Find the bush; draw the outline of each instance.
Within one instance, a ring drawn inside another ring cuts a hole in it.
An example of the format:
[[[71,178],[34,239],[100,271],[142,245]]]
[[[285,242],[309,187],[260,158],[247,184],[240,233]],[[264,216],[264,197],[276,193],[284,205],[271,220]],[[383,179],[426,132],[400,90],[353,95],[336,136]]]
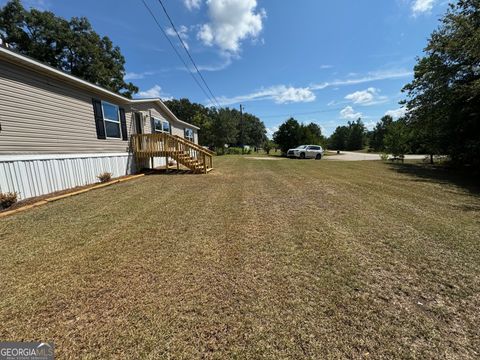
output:
[[[378,156],[380,156],[381,160],[385,162],[386,160],[387,162],[389,158],[389,154],[385,153],[382,153]]]
[[[6,193],[0,193],[0,209],[6,209],[10,207],[17,202],[17,193],[15,192],[10,192]]]
[[[239,147],[229,147],[226,152],[229,155],[242,155],[243,153],[243,149]]]
[[[105,183],[110,181],[112,177],[112,173],[105,172],[101,174],[97,176],[97,177],[101,183]]]
[[[247,147],[242,149],[241,147],[231,147],[227,148],[220,148],[216,150],[216,155],[243,155],[250,154],[252,153],[252,149],[248,148]]]

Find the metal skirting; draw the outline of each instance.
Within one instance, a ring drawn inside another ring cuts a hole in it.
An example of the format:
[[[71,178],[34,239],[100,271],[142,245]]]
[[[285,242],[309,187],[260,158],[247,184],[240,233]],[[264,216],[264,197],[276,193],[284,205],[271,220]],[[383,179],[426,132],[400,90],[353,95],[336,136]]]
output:
[[[69,155],[61,154],[44,156],[32,155],[30,159],[27,155],[0,158],[0,192],[17,192],[20,200],[80,186],[91,184],[98,182],[97,175],[106,172],[112,173],[112,177],[118,177],[135,173],[134,157],[128,154],[91,154],[85,155],[73,154]]]

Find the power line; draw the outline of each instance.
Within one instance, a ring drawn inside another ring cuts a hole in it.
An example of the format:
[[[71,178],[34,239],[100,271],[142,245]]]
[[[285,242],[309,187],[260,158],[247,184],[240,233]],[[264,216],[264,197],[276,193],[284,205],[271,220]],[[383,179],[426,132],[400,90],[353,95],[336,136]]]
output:
[[[194,80],[211,103],[215,103],[213,102],[211,97],[205,90],[189,67],[172,42],[159,22],[151,9],[144,0],[141,0],[148,11],[154,20],[156,24],[161,31],[164,36],[168,41],[170,45],[174,51]]]
[[[198,68],[185,43],[183,39],[182,39],[167,10],[162,1],[163,0],[158,0],[173,29],[175,32],[180,42],[192,63],[203,83],[208,90],[210,94],[215,101],[216,105],[220,108],[221,107],[215,96],[211,90],[202,74]]]

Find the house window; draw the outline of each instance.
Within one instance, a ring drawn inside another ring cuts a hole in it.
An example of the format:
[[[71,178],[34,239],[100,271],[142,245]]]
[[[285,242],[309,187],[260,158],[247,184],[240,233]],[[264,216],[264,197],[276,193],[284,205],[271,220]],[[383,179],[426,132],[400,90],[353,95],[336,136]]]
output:
[[[153,118],[154,128],[154,132],[159,133],[163,132],[166,133],[170,133],[170,125],[168,121],[156,118]]]
[[[165,121],[162,122],[163,126],[163,132],[171,133],[170,132],[170,126],[169,122]]]
[[[194,142],[194,133],[192,129],[186,128],[185,127],[185,131],[184,135],[185,139],[190,140],[188,141]]]
[[[120,118],[119,115],[119,107],[110,103],[102,101],[103,118],[104,120],[106,136],[109,138],[121,138]]]

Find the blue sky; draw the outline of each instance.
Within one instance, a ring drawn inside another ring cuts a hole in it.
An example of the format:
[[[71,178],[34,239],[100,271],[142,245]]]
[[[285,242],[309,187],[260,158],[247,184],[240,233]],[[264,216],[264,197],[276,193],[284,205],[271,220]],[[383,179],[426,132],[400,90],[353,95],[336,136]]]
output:
[[[386,113],[401,114],[398,103],[403,85],[411,80],[415,58],[421,54],[429,35],[438,25],[438,20],[447,7],[447,2],[439,0],[342,0],[330,1],[308,0],[289,1],[267,0],[164,0],[165,5],[218,101],[225,106],[238,107],[241,102],[249,112],[261,118],[271,133],[291,115],[300,121],[318,123],[328,136],[335,128],[359,117],[371,128]],[[125,57],[128,79],[141,88],[139,96],[148,97],[177,98],[186,97],[193,101],[208,105],[209,101],[192,79],[165,39],[140,0],[123,1],[105,0],[24,0],[24,5],[50,10],[63,17],[84,16],[89,18],[97,32],[110,37],[121,49]],[[146,0],[168,33],[173,34],[157,0]],[[180,46],[176,38],[172,37],[173,44]]]

